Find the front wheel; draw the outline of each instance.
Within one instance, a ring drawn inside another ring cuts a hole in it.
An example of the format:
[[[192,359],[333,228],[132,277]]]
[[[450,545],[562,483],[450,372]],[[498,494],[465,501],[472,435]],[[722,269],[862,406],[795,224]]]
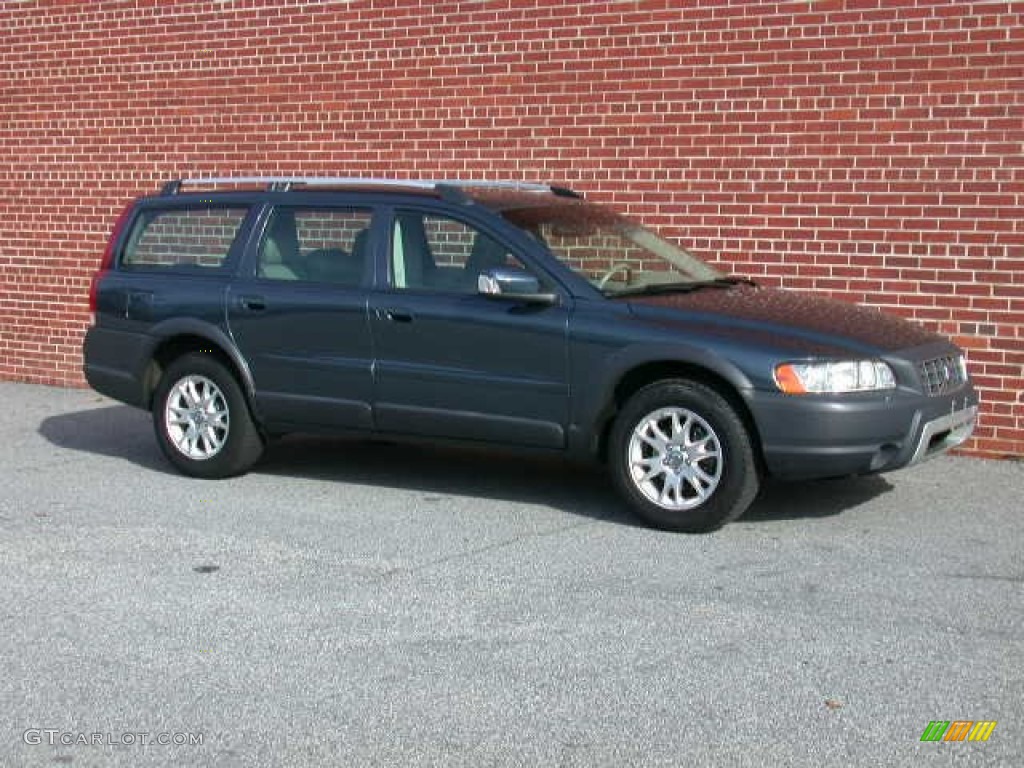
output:
[[[609,454],[612,477],[619,491],[639,516],[656,527],[683,532],[706,532],[714,530],[739,517],[752,502],[759,488],[759,476],[750,436],[735,409],[715,390],[699,382],[681,379],[657,382],[635,393],[620,411],[612,428]]]
[[[155,432],[161,448],[168,459],[184,474],[206,478],[221,478],[239,474],[247,470],[262,455],[263,443],[250,414],[245,397],[235,377],[215,358],[208,354],[190,353],[176,360],[167,368],[155,392],[152,410]]]

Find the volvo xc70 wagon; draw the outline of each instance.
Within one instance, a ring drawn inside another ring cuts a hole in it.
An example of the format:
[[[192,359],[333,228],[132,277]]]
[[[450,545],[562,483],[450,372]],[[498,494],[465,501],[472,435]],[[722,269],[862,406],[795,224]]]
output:
[[[976,423],[977,397],[958,347],[918,325],[870,309],[807,294],[761,287],[745,279],[725,275],[646,228],[567,189],[526,183],[262,178],[178,180],[128,206],[117,222],[90,293],[94,322],[84,341],[84,375],[99,393],[151,411],[157,440],[170,462],[189,475],[216,479],[244,472],[258,460],[268,438],[290,432],[318,432],[521,447],[604,461],[623,499],[650,525],[681,531],[711,531],[744,513],[765,477],[806,478],[882,472],[910,465],[964,442]]]

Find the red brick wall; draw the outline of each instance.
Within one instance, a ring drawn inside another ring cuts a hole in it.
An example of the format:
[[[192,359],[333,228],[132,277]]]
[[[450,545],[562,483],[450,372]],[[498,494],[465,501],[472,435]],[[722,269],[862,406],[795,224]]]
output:
[[[1024,455],[1024,226],[1021,208],[1024,185],[1024,3],[909,0],[610,2],[355,0],[351,2],[0,2],[0,320],[0,377],[60,384],[81,384],[79,346],[86,322],[87,283],[120,206],[170,177],[198,174],[307,174],[502,177],[560,181],[641,216],[701,255],[769,284],[817,290],[887,308],[955,337],[967,350],[984,399],[983,423],[971,448],[986,455]]]

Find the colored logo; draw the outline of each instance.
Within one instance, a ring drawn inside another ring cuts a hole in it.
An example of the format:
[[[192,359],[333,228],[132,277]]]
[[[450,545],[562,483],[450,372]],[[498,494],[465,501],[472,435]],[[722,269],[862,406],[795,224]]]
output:
[[[998,721],[931,721],[925,729],[920,740],[929,742],[944,741],[950,742],[955,741],[987,741]]]

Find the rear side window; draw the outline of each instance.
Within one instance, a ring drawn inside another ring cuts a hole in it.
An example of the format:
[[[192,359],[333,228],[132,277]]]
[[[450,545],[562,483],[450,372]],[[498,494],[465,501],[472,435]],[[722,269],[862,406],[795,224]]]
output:
[[[137,218],[122,255],[121,264],[127,268],[207,269],[216,270],[224,265],[248,209],[243,207],[218,207],[214,208],[177,208],[147,211]]]
[[[368,210],[333,208],[305,208],[288,206],[276,209],[269,222],[260,245],[257,273],[258,277],[275,280],[298,280],[332,284],[340,286],[355,287],[361,283],[367,270],[367,247],[372,213]]]

